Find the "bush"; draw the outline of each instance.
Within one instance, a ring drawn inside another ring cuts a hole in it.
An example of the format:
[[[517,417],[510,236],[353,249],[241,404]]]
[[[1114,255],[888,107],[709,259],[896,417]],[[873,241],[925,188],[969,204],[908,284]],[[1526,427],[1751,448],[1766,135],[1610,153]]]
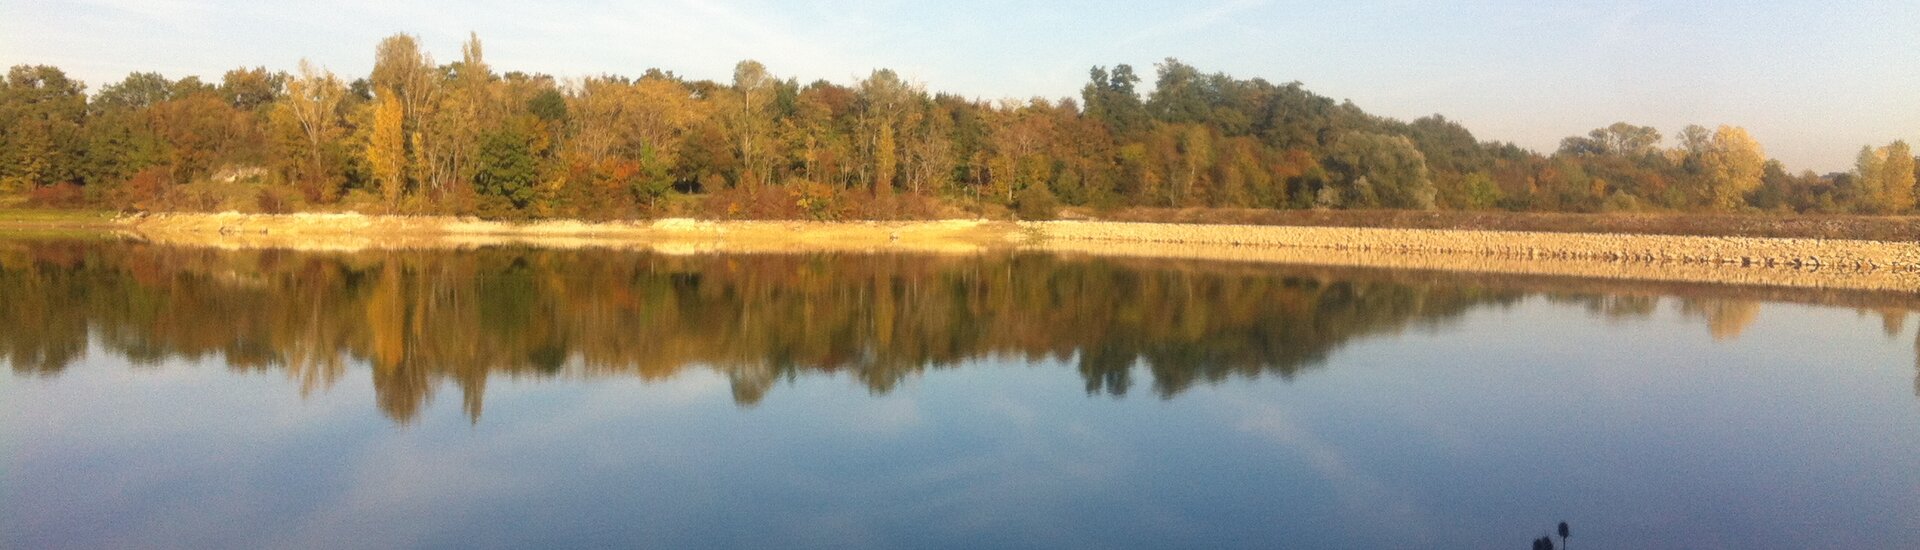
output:
[[[1020,219],[1032,221],[1051,220],[1056,218],[1059,206],[1058,202],[1054,196],[1045,186],[1037,185],[1032,185],[1021,191],[1015,196],[1015,203],[1016,213]]]
[[[29,192],[27,202],[35,206],[53,208],[72,208],[80,206],[84,203],[84,189],[72,183],[64,182],[52,185],[32,188]]]
[[[125,186],[131,204],[138,210],[156,211],[168,209],[164,199],[170,184],[170,176],[165,168],[158,167],[150,167],[135,173]]]
[[[756,189],[714,187],[699,198],[699,216],[718,219],[828,219],[836,217],[839,209],[837,195],[829,186],[795,179],[779,186],[761,186]]]
[[[833,220],[841,217],[837,190],[833,186],[805,180],[796,180],[788,183],[793,203],[805,216],[815,220]]]
[[[256,195],[256,205],[260,212],[270,214],[280,214],[292,212],[292,191],[276,186],[268,186],[260,188]]]
[[[1622,191],[1615,191],[1606,198],[1601,207],[1601,211],[1609,213],[1638,212],[1644,209],[1640,200],[1632,194]]]

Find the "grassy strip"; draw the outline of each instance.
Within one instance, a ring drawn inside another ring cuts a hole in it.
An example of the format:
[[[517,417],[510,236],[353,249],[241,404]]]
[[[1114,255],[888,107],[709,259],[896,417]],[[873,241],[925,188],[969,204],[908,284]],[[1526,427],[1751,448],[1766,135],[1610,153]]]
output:
[[[0,227],[9,228],[76,228],[111,227],[117,214],[111,211],[42,209],[24,208],[0,208]]]

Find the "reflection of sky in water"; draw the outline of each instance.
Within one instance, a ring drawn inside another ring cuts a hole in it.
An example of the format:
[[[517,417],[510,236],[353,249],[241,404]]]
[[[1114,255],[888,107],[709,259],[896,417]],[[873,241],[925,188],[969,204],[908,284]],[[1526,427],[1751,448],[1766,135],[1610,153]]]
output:
[[[1586,547],[1899,547],[1920,527],[1920,479],[1912,335],[1884,335],[1879,318],[1844,309],[1768,304],[1733,338],[1666,302],[1650,318],[1605,321],[1573,306],[1532,299],[1517,306],[1482,308],[1440,326],[1352,340],[1322,367],[1295,376],[1199,386],[1167,401],[1141,391],[1121,399],[1089,395],[1071,363],[998,358],[924,373],[881,395],[843,374],[801,373],[751,407],[736,407],[723,374],[690,368],[667,380],[502,377],[489,383],[485,421],[474,423],[461,411],[458,393],[441,393],[411,426],[397,425],[379,412],[365,366],[356,365],[334,388],[300,399],[296,383],[275,372],[242,374],[213,363],[131,367],[101,348],[56,377],[0,376],[0,546],[451,546],[599,545],[638,540],[662,546],[1082,546],[1516,547],[1565,518]]]

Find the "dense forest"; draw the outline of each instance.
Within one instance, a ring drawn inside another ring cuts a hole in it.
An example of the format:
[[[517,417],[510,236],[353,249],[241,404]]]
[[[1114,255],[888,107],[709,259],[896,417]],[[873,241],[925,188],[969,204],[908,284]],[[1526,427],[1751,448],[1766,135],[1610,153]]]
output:
[[[350,81],[304,61],[291,73],[258,68],[229,70],[218,83],[139,72],[92,92],[53,66],[15,65],[0,86],[0,203],[144,211],[228,210],[274,212],[315,210],[526,217],[618,218],[683,215],[729,218],[899,218],[965,215],[1051,217],[1062,207],[1162,207],[1463,209],[1582,212],[1651,211],[1739,211],[1892,214],[1916,208],[1915,153],[1903,142],[1863,147],[1851,173],[1789,172],[1742,128],[1687,126],[1669,139],[1653,128],[1620,123],[1566,139],[1551,155],[1481,139],[1438,114],[1403,123],[1289,84],[1237,79],[1169,59],[1155,65],[1151,92],[1128,64],[1093,68],[1079,98],[986,101],[932,92],[884,68],[850,85],[778,77],[756,61],[739,62],[729,83],[689,79],[653,68],[636,78],[607,75],[572,80],[492,69],[476,36],[463,45],[457,62],[437,64],[413,36],[402,34],[378,43],[371,75]]]

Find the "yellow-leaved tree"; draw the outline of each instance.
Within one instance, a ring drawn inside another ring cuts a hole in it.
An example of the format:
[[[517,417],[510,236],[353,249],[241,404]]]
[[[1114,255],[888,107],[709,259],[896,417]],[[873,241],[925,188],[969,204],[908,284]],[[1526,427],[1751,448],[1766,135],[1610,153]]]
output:
[[[1882,177],[1886,179],[1884,186],[1891,211],[1897,213],[1907,212],[1915,208],[1915,160],[1911,148],[1903,141],[1895,141],[1885,148],[1885,161],[1882,167]]]
[[[405,182],[406,154],[406,142],[403,129],[404,107],[396,95],[389,90],[378,95],[373,115],[373,122],[367,150],[367,157],[375,178],[379,183],[387,207],[390,211],[397,202]]]
[[[1911,149],[1904,141],[1896,141],[1887,146],[1876,148],[1869,145],[1862,148],[1857,158],[1853,181],[1861,194],[1859,208],[1862,212],[1887,214],[1907,212],[1915,207],[1915,187],[1914,160]]]
[[[1723,125],[1713,135],[1711,143],[1704,155],[1704,165],[1714,208],[1722,210],[1734,210],[1745,204],[1745,195],[1761,186],[1766,157],[1761,145],[1742,127]]]

